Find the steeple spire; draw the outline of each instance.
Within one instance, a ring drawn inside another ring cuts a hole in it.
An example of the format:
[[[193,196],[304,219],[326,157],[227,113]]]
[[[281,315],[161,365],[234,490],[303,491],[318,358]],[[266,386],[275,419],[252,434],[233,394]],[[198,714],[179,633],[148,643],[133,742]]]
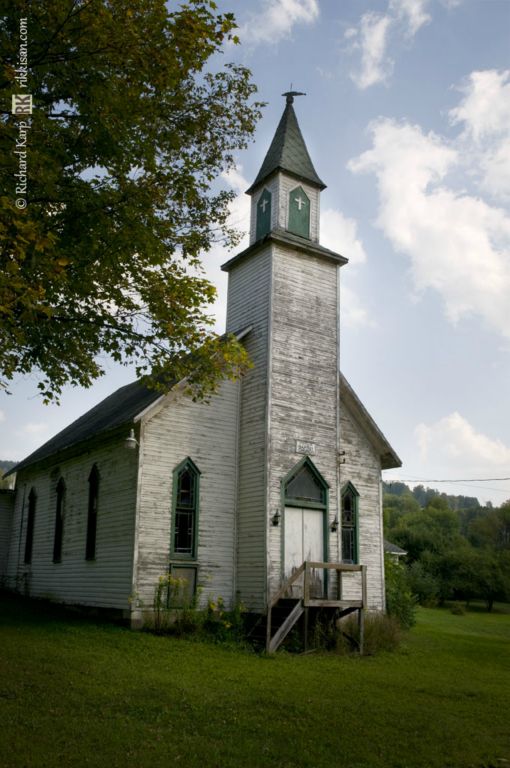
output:
[[[272,142],[266,155],[256,179],[247,192],[249,194],[266,179],[277,171],[282,171],[298,180],[308,183],[322,190],[326,186],[317,175],[312,162],[299,127],[293,106],[294,97],[307,94],[291,90],[281,95],[286,96],[286,105]]]

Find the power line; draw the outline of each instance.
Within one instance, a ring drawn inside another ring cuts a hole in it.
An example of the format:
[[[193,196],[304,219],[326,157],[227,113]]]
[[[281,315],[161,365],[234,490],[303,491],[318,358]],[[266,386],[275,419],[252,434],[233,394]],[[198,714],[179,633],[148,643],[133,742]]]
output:
[[[409,482],[436,483],[459,483],[482,482],[509,481],[510,477],[500,477],[498,478],[482,478],[460,479],[439,479],[405,478],[401,478],[397,480],[384,480],[388,483]]]

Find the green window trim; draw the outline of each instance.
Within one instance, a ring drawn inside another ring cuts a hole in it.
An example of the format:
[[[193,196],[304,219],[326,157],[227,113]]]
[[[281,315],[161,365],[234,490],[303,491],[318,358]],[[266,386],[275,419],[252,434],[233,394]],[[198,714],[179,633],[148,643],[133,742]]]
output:
[[[341,499],[341,559],[343,563],[350,564],[359,564],[359,494],[353,483],[349,482],[342,488]]]
[[[170,550],[171,558],[181,560],[196,560],[198,544],[198,529],[200,486],[200,471],[191,458],[188,457],[173,470],[171,544]]]
[[[53,554],[53,563],[60,563],[62,559],[65,505],[66,487],[64,480],[61,476],[56,487],[56,499],[55,522]]]
[[[307,455],[294,466],[282,481],[282,495],[285,506],[292,506],[323,509],[327,509],[328,505],[329,485],[310,458]],[[298,495],[300,489],[306,493],[306,484],[300,483],[300,477],[305,479],[307,475],[310,481],[309,488],[316,493],[309,493],[306,495]]]
[[[94,464],[90,473],[88,480],[89,485],[86,542],[85,560],[94,561],[96,557],[97,523],[99,490],[100,476],[98,468],[96,464]]]
[[[264,188],[256,204],[256,236],[255,238],[257,241],[270,232],[271,228],[272,198],[271,192],[266,188]]]
[[[33,487],[29,493],[28,502],[28,513],[26,533],[24,557],[24,564],[30,565],[32,561],[33,545],[34,534],[35,518],[37,502],[37,495],[35,490]]]

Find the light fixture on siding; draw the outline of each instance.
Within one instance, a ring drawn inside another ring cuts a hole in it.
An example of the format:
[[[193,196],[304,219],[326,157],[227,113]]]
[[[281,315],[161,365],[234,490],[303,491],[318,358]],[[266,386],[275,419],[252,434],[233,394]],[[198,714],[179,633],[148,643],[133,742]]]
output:
[[[134,429],[132,428],[129,435],[125,440],[124,442],[124,446],[129,449],[135,449],[139,447],[139,443],[136,439],[135,436]]]
[[[339,522],[338,518],[338,514],[335,514],[335,518],[334,519],[331,523],[330,528],[331,532],[335,532],[338,530]]]
[[[281,518],[281,514],[279,508],[276,508],[273,515],[271,519],[273,527],[274,526],[278,526]]]

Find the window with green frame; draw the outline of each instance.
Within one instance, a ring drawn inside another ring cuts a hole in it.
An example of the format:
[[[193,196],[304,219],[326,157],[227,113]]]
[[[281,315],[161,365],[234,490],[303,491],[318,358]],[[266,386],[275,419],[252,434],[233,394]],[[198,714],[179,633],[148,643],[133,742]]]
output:
[[[171,555],[177,558],[196,559],[199,503],[199,484],[200,472],[192,460],[188,458],[175,468],[173,475],[173,518]]]
[[[353,484],[349,483],[344,488],[342,492],[342,511],[341,530],[342,552],[342,562],[348,564],[357,564],[359,559],[358,525],[358,503],[359,495]]]

